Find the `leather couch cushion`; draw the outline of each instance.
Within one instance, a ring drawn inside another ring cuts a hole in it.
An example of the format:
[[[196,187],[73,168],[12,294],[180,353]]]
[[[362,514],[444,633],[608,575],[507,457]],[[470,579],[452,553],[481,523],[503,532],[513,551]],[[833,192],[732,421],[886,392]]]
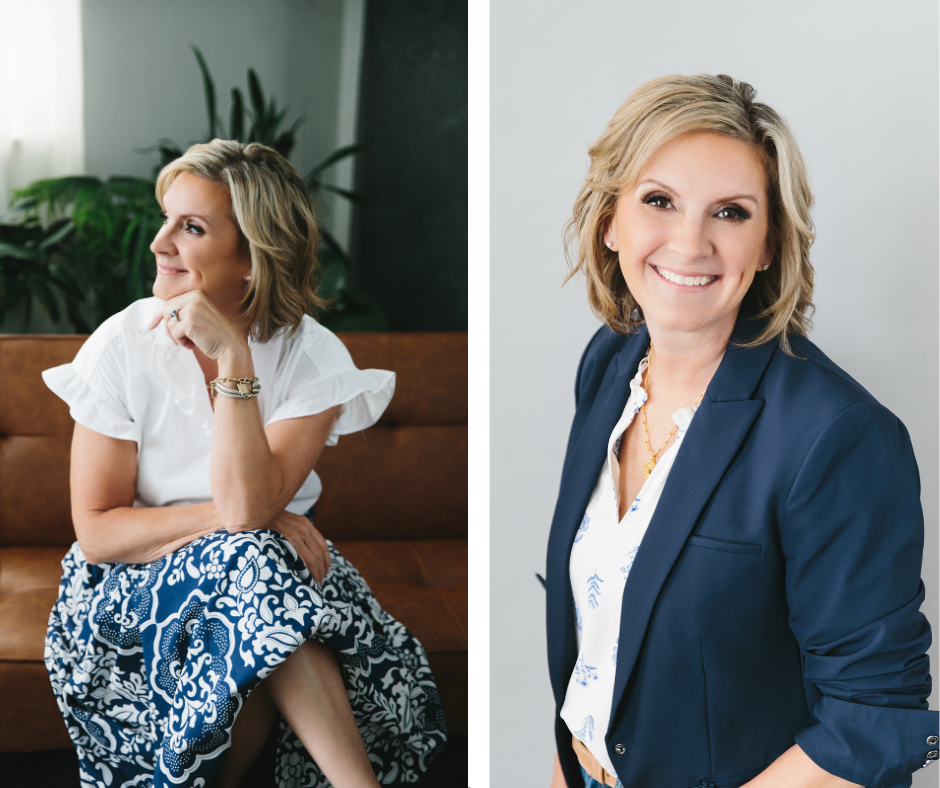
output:
[[[439,540],[428,542],[336,542],[337,548],[360,572],[385,610],[404,624],[421,642],[428,653],[467,651],[467,540]],[[57,548],[0,548],[0,661],[42,661],[44,636],[50,611],[57,596],[64,550]]]

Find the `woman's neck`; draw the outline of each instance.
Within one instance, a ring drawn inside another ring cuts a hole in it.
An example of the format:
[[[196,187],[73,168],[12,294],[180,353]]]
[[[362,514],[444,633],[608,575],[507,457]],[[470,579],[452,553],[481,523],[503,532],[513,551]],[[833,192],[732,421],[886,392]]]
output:
[[[653,348],[651,388],[650,396],[670,402],[692,402],[706,389],[722,359],[732,332],[733,324],[720,331],[676,332],[651,324],[648,327]]]

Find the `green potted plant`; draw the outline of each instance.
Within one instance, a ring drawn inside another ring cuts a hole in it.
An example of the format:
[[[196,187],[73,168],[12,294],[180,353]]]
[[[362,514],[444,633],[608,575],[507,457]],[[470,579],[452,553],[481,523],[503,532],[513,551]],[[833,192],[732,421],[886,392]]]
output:
[[[104,319],[150,293],[155,273],[155,260],[148,246],[162,223],[154,198],[155,180],[117,175],[104,180],[89,175],[40,180],[15,193],[13,206],[0,220],[0,322],[8,311],[25,304],[24,332],[29,323],[33,302],[38,303],[55,322],[60,318],[59,302],[63,303],[67,319],[76,333],[91,333]],[[318,319],[333,330],[387,330],[387,321],[375,300],[348,287],[348,256],[334,236],[321,224],[322,291],[331,305]],[[288,107],[279,108],[273,97],[267,99],[256,72],[248,68],[249,107],[245,106],[240,89],[233,88],[229,138],[268,145],[288,157],[293,148],[295,133],[303,118],[284,128]],[[358,153],[363,146],[351,145],[335,150],[303,177],[312,195],[326,190],[356,203],[360,196],[323,181],[325,170],[342,160]],[[215,85],[201,52],[192,46],[202,74],[209,127],[204,142],[226,134],[216,112]],[[146,151],[159,150],[161,160],[155,171],[184,152],[174,141],[165,139]]]

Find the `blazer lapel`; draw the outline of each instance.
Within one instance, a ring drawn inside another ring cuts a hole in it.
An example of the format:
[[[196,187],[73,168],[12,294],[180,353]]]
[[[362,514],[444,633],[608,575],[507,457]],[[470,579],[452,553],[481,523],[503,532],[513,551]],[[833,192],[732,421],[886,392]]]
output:
[[[605,458],[609,436],[622,413],[630,392],[630,382],[649,344],[648,333],[644,327],[636,336],[631,338],[608,365],[600,388],[563,472],[560,495],[553,518],[548,547],[546,580],[549,665],[555,696],[559,705],[563,702],[569,678],[577,657],[572,598],[568,567],[575,532],[581,521]]]
[[[777,343],[770,342],[751,349],[729,346],[683,441],[646,534],[642,541],[624,589],[610,730],[614,724],[630,678],[636,664],[657,598],[701,513],[758,416],[764,404],[762,399],[751,399]],[[743,319],[738,322],[732,343],[744,341],[755,335],[761,326]]]

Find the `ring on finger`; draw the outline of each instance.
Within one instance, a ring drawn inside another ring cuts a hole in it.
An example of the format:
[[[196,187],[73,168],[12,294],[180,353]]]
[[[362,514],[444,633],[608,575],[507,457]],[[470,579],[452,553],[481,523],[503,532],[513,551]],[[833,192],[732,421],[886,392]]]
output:
[[[174,318],[179,322],[180,319],[177,312],[180,311],[175,309],[171,311],[170,318]]]

